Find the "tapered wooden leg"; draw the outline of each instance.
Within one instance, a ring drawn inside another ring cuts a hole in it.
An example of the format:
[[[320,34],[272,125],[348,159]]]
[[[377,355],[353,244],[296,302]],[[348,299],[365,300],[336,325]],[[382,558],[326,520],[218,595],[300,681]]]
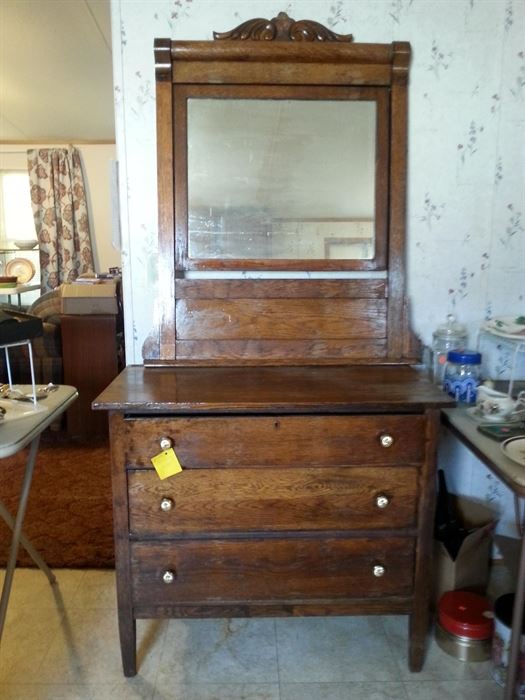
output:
[[[129,510],[126,467],[126,445],[122,437],[123,416],[116,414],[109,415],[112,473],[113,501],[113,513],[115,544],[115,561],[119,632],[122,658],[123,672],[126,677],[135,676],[137,672],[136,649],[136,623],[133,612],[130,541],[128,539],[128,514]]]
[[[429,631],[430,614],[429,607],[431,585],[433,530],[436,492],[436,449],[440,417],[439,411],[433,409],[426,411],[427,420],[426,429],[426,449],[425,458],[422,468],[421,479],[425,486],[420,500],[418,516],[419,520],[419,535],[416,550],[416,558],[414,574],[414,591],[413,610],[409,617],[409,638],[408,659],[410,672],[420,672],[424,662]]]
[[[408,655],[409,668],[411,672],[418,672],[422,669],[425,657],[429,627],[429,617],[428,612],[423,610],[416,613],[413,613],[409,616]]]
[[[131,677],[137,675],[136,650],[136,621],[128,614],[119,613],[119,630],[123,670],[125,677]]]

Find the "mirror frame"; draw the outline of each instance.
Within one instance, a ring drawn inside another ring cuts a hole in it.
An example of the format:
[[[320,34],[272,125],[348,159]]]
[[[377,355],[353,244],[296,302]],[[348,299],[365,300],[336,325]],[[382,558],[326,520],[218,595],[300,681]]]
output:
[[[159,281],[153,329],[143,345],[144,363],[152,366],[177,364],[177,300],[186,272],[193,263],[187,259],[187,223],[185,216],[187,209],[186,161],[183,156],[185,139],[183,100],[176,99],[177,91],[191,86],[224,90],[228,86],[259,86],[263,89],[285,86],[291,91],[319,86],[334,88],[374,88],[384,93],[389,117],[386,133],[388,148],[388,170],[381,174],[387,195],[384,242],[375,241],[384,250],[384,273],[361,271],[358,275],[384,274],[380,280],[365,279],[349,281],[351,290],[344,293],[363,297],[366,308],[369,283],[380,282],[384,290],[385,349],[375,361],[403,363],[418,357],[419,349],[410,328],[406,288],[405,255],[407,142],[408,80],[411,51],[408,41],[385,44],[355,43],[350,35],[341,36],[311,20],[293,21],[284,12],[271,20],[258,18],[245,22],[229,32],[214,35],[214,41],[174,41],[167,39],[155,39],[157,131],[158,219],[158,267]],[[317,294],[332,294],[337,286],[335,279],[329,291],[312,279],[309,283]],[[265,292],[264,280],[246,286],[254,297]],[[296,281],[290,279],[287,293],[293,298],[297,288]],[[341,260],[325,269],[344,271]],[[365,344],[359,354],[364,363],[368,357]],[[221,293],[231,294],[231,286],[226,285]],[[243,259],[241,268],[249,268]],[[274,262],[266,268],[276,269]]]

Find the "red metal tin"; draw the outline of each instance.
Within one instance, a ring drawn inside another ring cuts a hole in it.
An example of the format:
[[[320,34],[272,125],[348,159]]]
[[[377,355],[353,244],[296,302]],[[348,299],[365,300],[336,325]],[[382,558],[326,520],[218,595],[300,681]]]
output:
[[[439,622],[443,629],[457,636],[472,639],[481,640],[491,638],[493,631],[493,614],[491,606],[487,598],[477,594],[465,591],[451,591],[444,594],[441,598],[438,605],[438,616]]]

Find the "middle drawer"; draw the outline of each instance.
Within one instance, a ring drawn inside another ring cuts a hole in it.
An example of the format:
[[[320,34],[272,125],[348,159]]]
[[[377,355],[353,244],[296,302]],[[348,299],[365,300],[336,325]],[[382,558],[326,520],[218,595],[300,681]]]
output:
[[[411,527],[416,523],[417,471],[416,467],[354,467],[326,468],[255,469],[241,468],[237,469],[187,470],[162,482],[152,470],[129,470],[128,475],[130,532],[138,537],[163,536],[216,532],[374,529]]]

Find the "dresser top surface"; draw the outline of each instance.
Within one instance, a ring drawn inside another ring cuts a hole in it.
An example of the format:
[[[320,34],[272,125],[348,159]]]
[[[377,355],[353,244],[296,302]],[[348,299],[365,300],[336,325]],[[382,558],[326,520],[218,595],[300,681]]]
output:
[[[128,366],[93,402],[93,408],[131,413],[211,413],[215,412],[246,413],[282,412],[288,413],[339,412],[381,412],[385,411],[408,412],[454,406],[454,402],[428,380],[423,373],[407,366],[350,366],[240,367],[194,367],[146,368],[138,366]]]

